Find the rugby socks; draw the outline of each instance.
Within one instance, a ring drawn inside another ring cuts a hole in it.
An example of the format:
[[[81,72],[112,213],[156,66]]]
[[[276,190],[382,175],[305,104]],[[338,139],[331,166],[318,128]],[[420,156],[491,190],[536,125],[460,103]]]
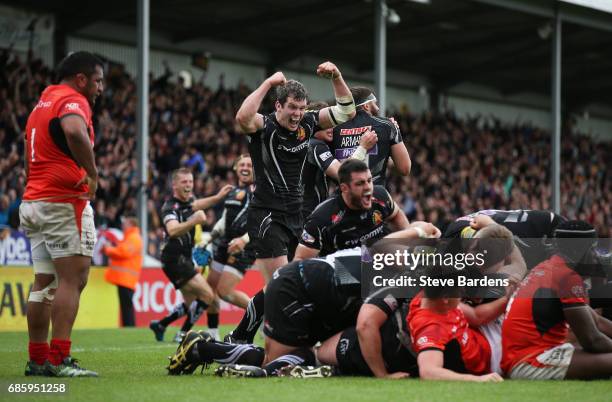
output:
[[[180,330],[186,333],[192,328],[202,315],[203,313],[208,307],[207,303],[204,302],[198,299],[193,302],[189,308],[187,314],[188,316]]]
[[[250,300],[248,304],[242,319],[232,334],[235,339],[252,343],[258,329],[263,321],[264,309],[264,302],[265,298],[263,288]]]
[[[30,341],[28,346],[29,356],[29,360],[41,366],[47,360],[49,356],[49,352],[50,348],[48,342],[32,342]]]
[[[214,342],[198,342],[197,351],[201,359],[207,361],[211,359],[220,364],[241,364],[259,366],[263,363],[265,353],[263,348],[248,344],[238,344],[240,345],[229,344],[222,342],[212,341]]]
[[[207,319],[208,331],[210,334],[215,340],[219,340],[219,332],[218,328],[219,324],[219,313],[209,313],[211,312],[207,313]]]
[[[52,339],[50,343],[49,354],[48,359],[51,364],[56,366],[62,363],[64,359],[70,355],[71,340]]]
[[[316,362],[315,356],[312,350],[308,348],[303,348],[294,351],[290,354],[282,356],[272,361],[262,368],[266,371],[268,376],[277,376],[280,369],[286,366],[314,366]]]
[[[181,303],[176,305],[170,313],[165,317],[158,322],[163,326],[166,327],[170,324],[184,315],[187,314],[188,308],[184,303]]]

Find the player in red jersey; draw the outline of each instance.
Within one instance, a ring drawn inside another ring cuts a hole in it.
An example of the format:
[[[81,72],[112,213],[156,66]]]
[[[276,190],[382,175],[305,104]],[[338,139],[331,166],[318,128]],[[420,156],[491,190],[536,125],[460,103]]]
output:
[[[501,364],[502,368],[509,377],[515,379],[580,379],[609,378],[612,374],[612,322],[600,316],[588,306],[584,278],[592,275],[591,264],[596,233],[592,226],[582,221],[561,222],[555,230],[553,241],[555,252],[553,256],[535,267],[521,284],[509,303],[502,329],[503,358]],[[568,342],[568,328],[573,331],[582,349]]]
[[[499,374],[491,372],[491,347],[483,334],[471,327],[463,310],[472,308],[466,305],[460,305],[462,291],[456,286],[428,286],[411,301],[407,320],[412,342],[413,349],[416,354],[420,378],[430,380],[450,380],[484,382],[499,382],[503,380]],[[454,267],[432,267],[427,268],[429,278],[457,280],[458,272]],[[504,300],[500,299],[489,305],[497,304],[503,310]],[[494,308],[488,315],[491,320],[498,315]]]
[[[95,372],[80,368],[70,356],[70,334],[77,314],[81,292],[86,284],[96,236],[92,210],[88,200],[95,196],[98,176],[93,150],[94,136],[91,107],[103,89],[103,63],[89,52],[75,52],[66,57],[57,67],[59,84],[46,87],[28,119],[25,136],[25,164],[27,184],[20,210],[21,224],[30,240],[34,271],[34,283],[28,301],[27,311],[30,359],[26,366],[25,375],[76,376],[98,376]],[[49,321],[52,325],[51,343],[47,344]]]

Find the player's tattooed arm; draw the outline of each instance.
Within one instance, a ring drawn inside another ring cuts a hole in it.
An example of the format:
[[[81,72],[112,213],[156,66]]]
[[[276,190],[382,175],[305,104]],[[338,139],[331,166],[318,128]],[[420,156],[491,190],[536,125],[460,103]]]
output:
[[[282,72],[277,72],[269,77],[254,91],[244,100],[236,115],[236,120],[238,127],[240,133],[247,134],[255,133],[257,131],[263,128],[264,124],[263,116],[257,112],[263,100],[270,89],[276,86],[284,84],[286,82],[286,78]]]

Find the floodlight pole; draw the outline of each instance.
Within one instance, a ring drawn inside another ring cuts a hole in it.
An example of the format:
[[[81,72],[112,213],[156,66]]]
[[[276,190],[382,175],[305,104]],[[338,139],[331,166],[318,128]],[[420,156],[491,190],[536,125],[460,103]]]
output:
[[[551,205],[552,209],[555,213],[560,214],[560,150],[561,128],[561,69],[562,21],[559,15],[558,6],[555,11],[552,41],[552,52],[551,75],[552,79],[551,86],[552,91],[551,98],[552,135],[551,142],[552,146],[551,167],[551,192],[552,196]]]
[[[377,0],[374,2],[375,12],[375,19],[374,23],[375,31],[375,41],[374,45],[375,61],[375,90],[380,111],[378,113],[382,116],[386,116],[386,20],[388,11],[387,7],[386,0]]]
[[[137,171],[138,189],[137,199],[138,203],[138,219],[143,242],[143,260],[147,253],[148,241],[148,224],[147,195],[148,173],[148,149],[149,131],[148,110],[149,88],[149,30],[150,4],[149,0],[138,0],[138,65],[137,88],[137,149],[138,167]]]

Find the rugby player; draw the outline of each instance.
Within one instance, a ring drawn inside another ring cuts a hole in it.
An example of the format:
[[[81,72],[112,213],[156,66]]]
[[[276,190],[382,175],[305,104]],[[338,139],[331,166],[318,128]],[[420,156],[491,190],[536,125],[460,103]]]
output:
[[[373,91],[365,87],[352,87],[351,91],[357,110],[355,117],[349,121],[334,127],[332,141],[329,145],[332,155],[340,162],[349,157],[361,159],[360,154],[365,154],[366,150],[358,147],[362,134],[368,131],[374,131],[377,136],[377,143],[368,150],[365,159],[372,173],[374,184],[385,186],[386,182],[386,174],[389,158],[391,158],[398,173],[403,176],[407,176],[411,169],[411,160],[398,127],[394,121],[388,118],[378,116],[379,109]],[[353,156],[355,151],[357,155]]]
[[[409,303],[419,288],[414,289],[384,288],[377,291],[365,300],[360,309],[355,327],[350,327],[325,341],[315,350],[317,361],[322,364],[335,366],[339,375],[357,375],[396,379],[419,376],[416,354],[412,346],[410,333],[407,324],[407,317],[409,310]],[[459,306],[464,313],[470,325],[483,323],[501,314],[508,300],[500,300],[493,303],[472,307],[460,302]],[[450,367],[450,362],[457,359],[456,351],[451,348],[444,351],[444,357]],[[400,293],[404,296],[400,298],[395,296]],[[501,356],[501,350],[499,346],[498,351]]]
[[[317,206],[329,197],[329,180],[330,178],[337,182],[340,163],[331,153],[329,146],[332,140],[332,128],[319,131],[309,141],[307,160],[305,165],[303,178],[304,190],[302,208],[302,217],[305,223],[308,217]],[[366,131],[361,137],[359,145],[350,157],[358,160],[366,161],[367,151],[373,147],[377,141],[376,133],[372,131]],[[314,109],[325,102],[319,102],[313,105],[309,105],[309,109]]]
[[[248,135],[249,147],[255,172],[256,187],[253,199],[248,211],[248,232],[256,254],[256,265],[261,266],[265,281],[269,281],[273,272],[279,267],[288,262],[288,256],[292,258],[303,224],[300,211],[302,202],[302,174],[308,146],[308,141],[318,128],[325,129],[348,120],[354,116],[355,108],[351,94],[338,68],[332,62],[325,62],[318,66],[317,75],[331,78],[337,105],[316,111],[305,112],[307,101],[307,92],[302,84],[293,80],[287,81],[282,72],[277,72],[264,81],[257,89],[246,98],[237,113],[236,119],[240,132]],[[277,99],[275,105],[275,112],[265,116],[257,113],[263,99],[272,87],[277,87]]]
[[[226,185],[216,194],[207,198],[196,199],[193,195],[193,175],[189,169],[181,168],[172,173],[173,196],[163,204],[161,211],[161,215],[164,225],[164,242],[162,246],[161,260],[163,271],[175,288],[181,291],[185,301],[165,317],[160,320],[151,321],[150,328],[154,333],[157,340],[162,342],[166,327],[171,323],[189,311],[188,307],[197,298],[203,304],[201,309],[205,309],[214,302],[214,292],[203,277],[196,270],[192,260],[192,251],[194,247],[196,226],[206,222],[206,216],[204,210],[220,202],[233,189],[233,185]]]
[[[372,181],[372,174],[364,162],[353,159],[347,159],[341,165],[338,171],[340,186],[340,194],[334,196],[317,207],[307,220],[296,251],[295,260],[313,258],[320,254],[324,256],[338,250],[360,246],[363,241],[381,238],[386,234],[385,226],[389,224],[391,232],[406,229],[409,223],[405,215],[394,202],[388,192],[381,186],[373,186]]]
[[[190,332],[171,359],[169,370],[170,374],[179,374],[184,371],[193,372],[194,366],[215,361],[226,364],[235,363],[264,366],[266,372],[273,373],[290,362],[294,364],[308,364],[313,362],[312,346],[317,342],[325,340],[344,329],[355,325],[357,314],[362,303],[361,292],[361,249],[355,248],[336,252],[325,257],[292,262],[279,270],[266,288],[264,332],[265,336],[265,351],[259,351],[252,345],[237,345],[220,342],[212,342],[208,339]],[[402,231],[404,238],[418,238],[424,236],[439,236],[439,230],[429,223],[421,222],[413,222],[411,227]],[[256,355],[259,360],[261,364],[254,364]],[[240,359],[244,355],[247,360]]]
[[[240,155],[235,162],[234,169],[238,177],[238,186],[228,194],[224,204],[225,208],[222,216],[215,226],[213,233],[213,259],[209,276],[210,280],[216,281],[215,289],[221,298],[227,302],[241,308],[246,308],[249,298],[245,293],[234,289],[244,275],[246,270],[252,266],[255,258],[254,252],[249,245],[249,237],[246,229],[247,219],[247,210],[252,200],[254,188],[253,181],[253,169],[250,155]]]
[[[460,304],[462,293],[461,288],[446,286],[427,286],[410,303],[410,310],[407,318],[413,349],[416,354],[420,378],[428,380],[450,380],[484,382],[499,382],[504,380],[499,374],[491,371],[491,362],[492,352],[490,343],[480,331],[470,326],[469,317],[465,316]],[[430,277],[443,278],[456,277],[458,272],[454,267],[428,267]],[[497,303],[497,311],[492,311],[489,317],[493,318],[502,311],[507,301],[499,299]]]
[[[483,210],[466,216],[461,217],[449,225],[444,234],[443,238],[473,238],[479,230],[496,223],[505,227],[514,235],[516,244],[525,260],[526,268],[530,269],[549,257],[549,248],[545,243],[546,239],[550,239],[555,229],[565,218],[550,211],[536,210]]]
[[[72,328],[78,311],[80,296],[87,282],[96,236],[92,209],[88,200],[95,196],[98,177],[93,148],[94,134],[91,108],[103,90],[103,62],[89,52],[75,52],[63,59],[57,67],[59,84],[46,87],[27,120],[25,136],[25,167],[27,184],[19,211],[21,224],[30,240],[34,272],[34,282],[28,299],[27,316],[29,339],[29,359],[25,369],[25,376],[47,375],[57,377],[97,376],[96,372],[79,367],[70,354]],[[48,344],[49,322],[53,325],[50,344]]]
[[[593,275],[593,248],[596,243],[596,232],[592,226],[582,221],[567,221],[559,224],[554,232],[552,257],[534,267],[513,296],[508,306],[502,330],[503,357],[502,368],[508,377],[515,379],[543,380],[548,379],[585,379],[608,378],[612,375],[612,322],[594,312],[589,306],[584,280]],[[577,346],[567,342],[569,327],[579,342]]]

